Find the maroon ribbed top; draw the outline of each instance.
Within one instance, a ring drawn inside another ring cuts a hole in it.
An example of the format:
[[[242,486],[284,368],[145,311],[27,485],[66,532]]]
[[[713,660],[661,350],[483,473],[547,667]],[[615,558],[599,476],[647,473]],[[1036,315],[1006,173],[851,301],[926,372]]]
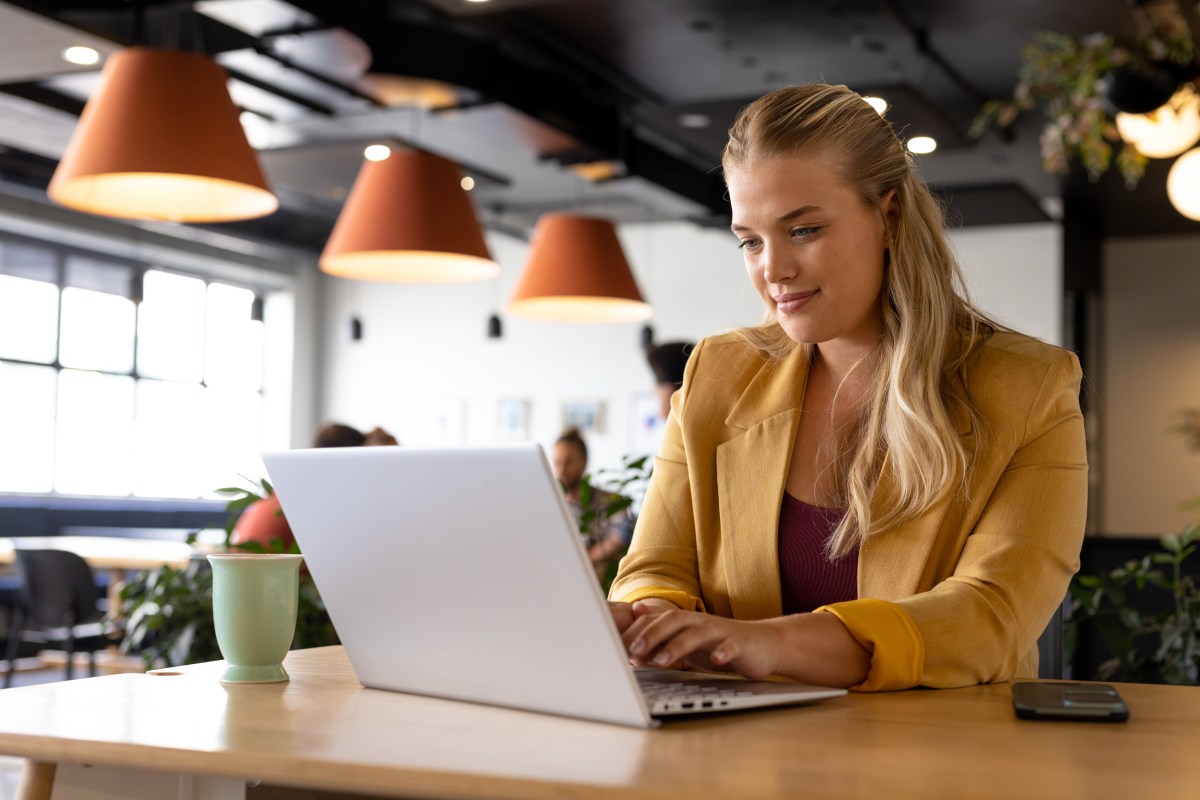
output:
[[[857,598],[857,574],[858,550],[831,562],[825,551],[826,543],[846,512],[841,509],[816,507],[796,499],[785,492],[779,518],[778,553],[784,615],[811,611],[823,605]]]

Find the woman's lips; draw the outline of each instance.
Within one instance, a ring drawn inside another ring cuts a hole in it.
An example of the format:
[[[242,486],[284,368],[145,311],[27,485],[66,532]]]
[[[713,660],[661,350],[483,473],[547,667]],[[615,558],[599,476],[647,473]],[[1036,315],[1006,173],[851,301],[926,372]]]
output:
[[[777,309],[783,313],[792,313],[798,311],[808,303],[811,299],[817,295],[819,290],[804,292],[797,292],[782,294],[774,297]]]

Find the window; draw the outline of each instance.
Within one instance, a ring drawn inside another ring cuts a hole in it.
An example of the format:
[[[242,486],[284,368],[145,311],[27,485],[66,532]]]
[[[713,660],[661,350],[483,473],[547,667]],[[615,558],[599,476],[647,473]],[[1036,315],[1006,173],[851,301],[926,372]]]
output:
[[[238,473],[257,477],[262,446],[264,327],[255,317],[256,293],[246,288],[59,248],[0,239],[0,453],[0,492],[64,493],[108,496],[197,497],[235,481]]]

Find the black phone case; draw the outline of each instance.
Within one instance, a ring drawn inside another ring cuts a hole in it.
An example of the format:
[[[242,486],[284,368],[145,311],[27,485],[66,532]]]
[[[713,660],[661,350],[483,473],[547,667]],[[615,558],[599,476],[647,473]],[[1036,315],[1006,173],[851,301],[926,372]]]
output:
[[[1044,683],[1024,682],[1013,684],[1013,706],[1018,717],[1036,720],[1092,721],[1122,722],[1129,719],[1129,709],[1114,687],[1104,684],[1068,683],[1060,682]]]

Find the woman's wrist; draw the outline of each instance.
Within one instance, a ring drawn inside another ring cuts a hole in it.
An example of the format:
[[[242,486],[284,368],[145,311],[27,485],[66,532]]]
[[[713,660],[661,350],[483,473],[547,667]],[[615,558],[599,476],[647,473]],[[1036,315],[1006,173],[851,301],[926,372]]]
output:
[[[776,674],[810,684],[839,687],[855,686],[865,682],[870,669],[871,653],[859,643],[836,616],[826,613],[805,613],[762,621],[775,627],[779,649],[776,655]]]

